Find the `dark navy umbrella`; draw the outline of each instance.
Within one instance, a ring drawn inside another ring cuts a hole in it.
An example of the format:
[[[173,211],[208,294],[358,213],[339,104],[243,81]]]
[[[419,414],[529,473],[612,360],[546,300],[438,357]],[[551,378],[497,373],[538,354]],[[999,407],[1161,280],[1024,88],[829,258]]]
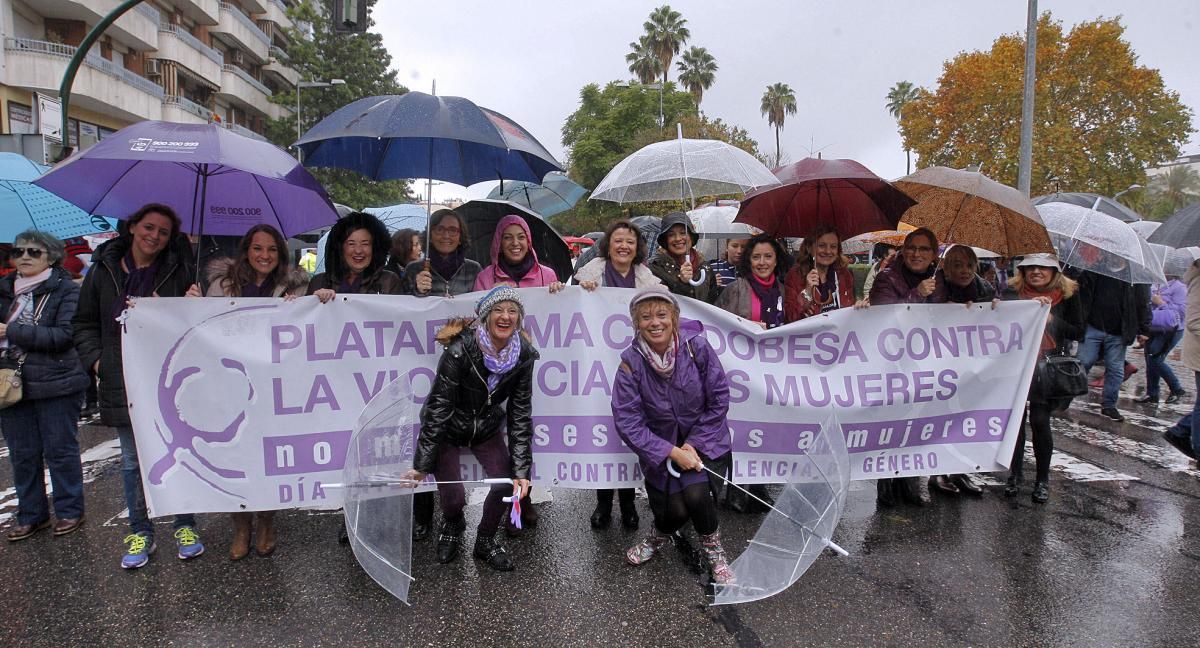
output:
[[[1173,214],[1156,230],[1146,239],[1151,243],[1156,243],[1178,248],[1194,246],[1200,246],[1200,204],[1194,204],[1183,208]]]
[[[465,98],[410,92],[405,94],[367,97],[344,106],[320,121],[296,143],[303,152],[305,166],[343,168],[357,171],[375,180],[426,178],[466,185],[488,180],[520,180],[540,183],[547,172],[564,170],[550,153],[526,130],[505,116],[477,105]]]

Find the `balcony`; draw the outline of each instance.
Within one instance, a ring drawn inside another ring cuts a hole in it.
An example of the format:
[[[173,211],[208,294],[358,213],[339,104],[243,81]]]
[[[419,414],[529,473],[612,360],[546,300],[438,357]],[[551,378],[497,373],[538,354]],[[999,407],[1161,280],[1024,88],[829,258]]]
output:
[[[266,137],[247,128],[246,127],[234,124],[225,124],[225,127],[230,130],[246,137],[262,141],[269,141]]]
[[[226,64],[223,68],[222,82],[218,93],[225,96],[229,101],[235,102],[253,109],[262,115],[267,116],[271,114],[270,89],[244,70],[236,66]]]
[[[219,21],[219,0],[172,0],[172,4],[182,13],[193,20],[197,23],[203,25],[216,25]]]
[[[205,107],[195,103],[185,97],[168,95],[163,98],[162,105],[163,119],[170,122],[196,124],[205,124],[211,121],[212,112]]]
[[[264,13],[267,9],[267,5],[269,4],[269,0],[240,0],[240,3],[245,10],[246,11],[252,14]]]
[[[278,103],[272,103],[271,110],[268,114],[272,119],[278,119],[295,120],[295,111],[294,106],[286,103],[282,104]]]
[[[127,121],[161,118],[164,89],[152,81],[125,69],[120,65],[91,52],[84,60],[78,71],[72,87],[72,105],[92,110]],[[76,47],[43,41],[5,37],[4,42],[6,57],[6,84],[34,91],[57,93],[69,60],[76,51]]]
[[[226,2],[220,2],[219,23],[209,31],[215,35],[225,41],[232,47],[245,50],[251,54],[259,63],[265,62],[269,57],[270,37],[260,29],[252,19],[236,7]]]
[[[156,49],[158,38],[158,25],[162,18],[159,12],[153,6],[142,4],[125,13],[105,32],[115,40],[133,49],[142,51]],[[97,23],[105,16],[121,4],[121,0],[39,0],[35,3],[39,14],[51,18],[82,21],[90,25]]]
[[[269,0],[266,4],[266,10],[259,15],[258,19],[272,22],[282,28],[288,29],[294,27],[293,23],[286,13],[287,6],[278,0]]]
[[[178,25],[162,24],[159,28],[160,34],[159,47],[155,58],[166,59],[175,62],[191,71],[214,86],[219,86],[222,80],[224,60],[220,52],[208,46]]]
[[[294,88],[297,84],[299,80],[299,73],[288,65],[286,56],[283,51],[276,47],[272,47],[270,51],[271,57],[263,68],[263,73],[273,75],[277,80]]]

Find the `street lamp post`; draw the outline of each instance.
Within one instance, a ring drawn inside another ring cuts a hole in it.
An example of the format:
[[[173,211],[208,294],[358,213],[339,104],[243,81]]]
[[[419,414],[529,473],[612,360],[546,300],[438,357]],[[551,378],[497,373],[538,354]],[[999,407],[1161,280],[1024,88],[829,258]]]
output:
[[[296,120],[297,142],[301,137],[301,109],[300,90],[303,88],[321,88],[346,84],[343,79],[332,79],[328,82],[322,81],[301,81],[296,84]],[[301,151],[297,145],[296,156],[299,162],[301,159]]]
[[[1134,183],[1127,188],[1121,191],[1114,195],[1112,199],[1115,201],[1121,196],[1131,191],[1132,191],[1144,188],[1141,184]]]
[[[663,83],[658,82],[647,84],[621,82],[617,82],[612,85],[625,88],[636,87],[644,89],[657,89],[659,94],[659,100],[658,123],[661,135],[664,129],[665,121],[663,103]]]

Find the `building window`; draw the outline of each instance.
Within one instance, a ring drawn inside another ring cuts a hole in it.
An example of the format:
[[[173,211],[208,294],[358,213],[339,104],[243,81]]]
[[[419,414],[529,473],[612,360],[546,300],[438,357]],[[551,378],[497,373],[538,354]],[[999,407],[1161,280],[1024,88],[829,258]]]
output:
[[[32,106],[9,101],[8,104],[8,132],[12,134],[32,134],[36,132],[34,125]]]

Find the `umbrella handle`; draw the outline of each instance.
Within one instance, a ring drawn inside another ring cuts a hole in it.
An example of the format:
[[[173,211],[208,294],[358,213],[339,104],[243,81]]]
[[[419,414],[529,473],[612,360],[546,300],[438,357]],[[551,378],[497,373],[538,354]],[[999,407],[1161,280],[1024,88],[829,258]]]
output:
[[[689,283],[693,286],[699,286],[705,283],[707,271],[706,268],[702,267],[699,278],[694,280],[689,280]]]
[[[675,467],[675,461],[668,459],[666,463],[666,468],[668,472],[672,477],[679,478],[681,475],[680,471]],[[703,463],[699,466],[703,470],[704,468]]]

